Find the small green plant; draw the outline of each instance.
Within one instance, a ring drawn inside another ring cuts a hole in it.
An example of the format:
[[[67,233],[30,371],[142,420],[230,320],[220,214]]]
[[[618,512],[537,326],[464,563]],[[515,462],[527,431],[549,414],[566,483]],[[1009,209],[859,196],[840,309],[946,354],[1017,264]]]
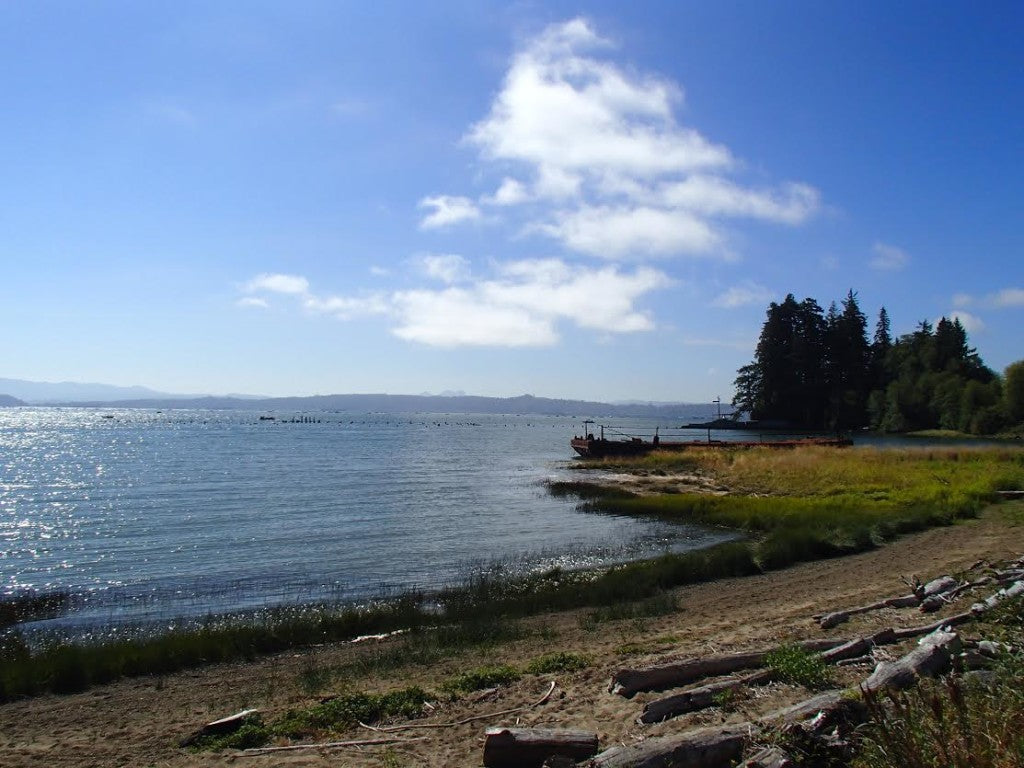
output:
[[[259,747],[268,743],[273,735],[271,731],[262,721],[261,717],[256,713],[246,718],[238,729],[228,734],[199,736],[189,747],[194,751],[218,751],[226,749],[235,749],[239,750]]]
[[[714,706],[722,708],[723,710],[730,711],[734,709],[738,698],[737,689],[733,688],[727,688],[719,691],[712,696]]]
[[[530,674],[551,674],[557,672],[571,672],[580,670],[590,666],[591,661],[586,655],[564,651],[560,651],[543,655],[531,661],[525,670]]]
[[[796,645],[786,644],[769,653],[766,658],[766,665],[778,680],[795,685],[801,685],[813,690],[819,690],[832,686],[834,677],[833,670],[819,656]]]
[[[469,693],[474,691],[501,685],[506,685],[520,679],[521,673],[514,667],[506,665],[498,666],[482,666],[451,678],[442,685],[442,689],[453,695]]]

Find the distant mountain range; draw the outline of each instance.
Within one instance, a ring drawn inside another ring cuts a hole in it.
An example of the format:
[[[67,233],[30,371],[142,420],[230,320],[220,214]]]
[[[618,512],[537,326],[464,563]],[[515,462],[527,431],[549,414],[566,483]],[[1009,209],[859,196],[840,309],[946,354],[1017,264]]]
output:
[[[9,406],[25,404],[106,407],[238,409],[269,411],[333,410],[338,411],[404,413],[420,412],[453,413],[529,414],[569,416],[651,416],[683,421],[697,421],[714,417],[716,404],[661,403],[610,403],[538,397],[527,395],[508,398],[487,397],[458,394],[426,395],[354,394],[321,395],[304,397],[263,398],[248,396],[217,396],[177,395],[159,392],[142,387],[122,387],[102,384],[44,383],[0,378],[0,392],[10,396]]]

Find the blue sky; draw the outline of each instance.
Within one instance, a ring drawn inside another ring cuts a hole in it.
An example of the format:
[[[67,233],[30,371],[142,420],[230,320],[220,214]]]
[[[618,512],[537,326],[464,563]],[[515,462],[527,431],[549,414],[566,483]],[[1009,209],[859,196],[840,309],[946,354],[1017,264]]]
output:
[[[871,325],[884,304],[898,333],[955,313],[985,361],[997,370],[1024,356],[1024,181],[1024,6],[1018,2],[750,2],[533,3],[289,2],[45,2],[0,4],[0,267],[0,320],[5,328],[0,377],[135,384],[176,392],[284,394],[465,391],[472,394],[699,401],[730,397],[736,368],[750,361],[767,304],[791,292],[827,304],[855,289]]]

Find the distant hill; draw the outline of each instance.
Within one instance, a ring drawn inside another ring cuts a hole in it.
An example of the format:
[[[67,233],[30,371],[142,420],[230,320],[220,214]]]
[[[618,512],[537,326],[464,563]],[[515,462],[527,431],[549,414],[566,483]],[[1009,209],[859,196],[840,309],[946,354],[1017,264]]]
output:
[[[93,383],[59,382],[39,382],[15,379],[0,378],[0,391],[31,404],[52,404],[76,401],[106,402],[116,400],[143,399],[155,398],[166,399],[188,399],[198,395],[178,395],[162,392],[139,386],[121,386]]]
[[[411,413],[417,412],[503,414],[526,414],[589,417],[657,417],[680,423],[703,420],[713,417],[716,411],[715,404],[660,403],[656,404],[635,403],[619,404],[537,397],[528,394],[509,398],[473,396],[451,396],[364,394],[337,394],[300,397],[245,399],[232,397],[164,398],[64,402],[60,404],[67,405],[142,408],[181,408],[240,409],[266,411],[311,411],[315,410],[360,412]]]
[[[27,405],[26,403],[12,396],[4,394],[0,394],[0,407],[14,407]]]

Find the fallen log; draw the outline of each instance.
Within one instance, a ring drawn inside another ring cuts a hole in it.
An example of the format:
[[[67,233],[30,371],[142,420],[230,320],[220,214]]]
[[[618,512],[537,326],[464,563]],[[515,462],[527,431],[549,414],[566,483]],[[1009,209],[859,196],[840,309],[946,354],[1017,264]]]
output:
[[[818,617],[819,626],[823,629],[829,629],[847,621],[853,616],[889,607],[898,608],[914,607],[920,604],[920,599],[917,594],[908,594],[889,598],[864,606],[823,614]]]
[[[951,667],[953,654],[959,653],[963,646],[957,634],[939,629],[921,640],[919,646],[895,662],[882,662],[875,670],[861,685],[861,689],[867,693],[889,688],[902,689],[910,687],[922,676],[933,676]]]
[[[734,726],[706,728],[678,735],[654,738],[634,745],[613,747],[599,754],[586,764],[592,768],[713,768],[732,766],[741,757],[744,746],[751,733],[759,729],[754,723],[742,723]]]
[[[179,742],[180,746],[185,747],[192,746],[200,739],[207,736],[217,736],[229,734],[238,730],[260,711],[256,709],[246,709],[232,715],[207,723]]]
[[[1024,581],[1019,580],[1014,582],[1009,586],[1000,590],[982,602],[976,603],[971,607],[972,612],[979,614],[992,609],[1004,600],[1011,599],[1024,595]]]
[[[935,579],[925,584],[923,588],[920,596],[922,600],[951,591],[961,583],[951,576],[946,575]]]
[[[652,724],[687,713],[707,708],[716,704],[721,696],[744,687],[768,684],[773,678],[773,673],[767,669],[735,679],[712,684],[693,689],[671,696],[651,701],[646,704],[637,722],[644,724]]]
[[[767,656],[774,648],[755,651],[718,655],[641,668],[629,668],[618,670],[613,676],[609,685],[609,692],[629,698],[641,691],[658,691],[689,684],[705,678],[729,674],[739,671],[763,666]],[[844,644],[844,640],[815,639],[797,642],[796,645],[809,651],[823,651]]]
[[[947,617],[938,620],[929,624],[921,626],[895,630],[896,641],[927,635],[939,629],[946,627],[953,627],[966,622],[976,619],[977,615],[974,611],[967,611]]]
[[[531,728],[491,728],[486,731],[483,758],[483,764],[489,768],[510,768],[540,766],[550,757],[568,757],[576,762],[594,756],[598,750],[598,737],[596,733],[579,730]]]
[[[836,663],[842,660],[861,656],[870,651],[874,646],[894,643],[897,639],[895,630],[887,628],[868,636],[852,640],[821,653],[821,659],[827,663]]]

